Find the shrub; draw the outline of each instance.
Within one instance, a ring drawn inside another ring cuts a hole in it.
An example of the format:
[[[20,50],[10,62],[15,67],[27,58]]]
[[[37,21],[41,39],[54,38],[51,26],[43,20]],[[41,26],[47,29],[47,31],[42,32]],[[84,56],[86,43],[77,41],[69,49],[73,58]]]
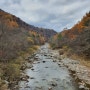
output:
[[[20,66],[17,64],[9,63],[7,66],[7,67],[4,74],[5,74],[6,77],[8,77],[9,81],[13,81],[18,79],[20,76]]]

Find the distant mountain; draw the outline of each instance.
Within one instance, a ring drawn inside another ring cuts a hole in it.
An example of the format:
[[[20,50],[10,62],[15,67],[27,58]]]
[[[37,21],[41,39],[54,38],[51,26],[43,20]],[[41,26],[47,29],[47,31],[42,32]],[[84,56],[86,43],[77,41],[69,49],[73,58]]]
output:
[[[65,47],[63,46],[70,48],[72,52],[73,53],[79,56],[90,58],[90,11],[88,14],[87,12],[85,16],[83,16],[83,17],[81,21],[80,21],[76,24],[70,29],[65,30],[54,36],[52,40],[51,41],[52,44],[54,48]]]
[[[8,27],[12,29],[13,28],[17,28],[15,27],[22,28],[23,28],[27,30],[34,31],[38,33],[43,35],[46,39],[47,41],[48,39],[49,38],[57,33],[57,32],[52,29],[47,29],[36,27],[32,25],[28,24],[19,18],[14,15],[11,14],[4,11],[0,9],[0,20],[2,20]]]
[[[54,30],[41,28],[35,27],[26,23],[19,18],[2,10],[0,8],[0,61],[12,60],[16,58],[20,55],[20,53],[24,52],[28,50],[28,48],[32,47],[34,45],[41,45],[45,43],[45,41],[49,41],[47,40],[52,36],[56,34],[56,32]]]

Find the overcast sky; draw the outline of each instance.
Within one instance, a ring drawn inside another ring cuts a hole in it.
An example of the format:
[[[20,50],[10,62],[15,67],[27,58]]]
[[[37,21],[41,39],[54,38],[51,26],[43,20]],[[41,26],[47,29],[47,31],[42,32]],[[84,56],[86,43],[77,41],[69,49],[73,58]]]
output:
[[[90,11],[90,0],[0,0],[0,8],[8,12],[17,16],[18,17],[19,17],[26,22],[32,25],[34,25],[40,27],[48,28],[53,29],[59,32],[63,30],[63,28],[70,28],[82,18],[85,13]]]

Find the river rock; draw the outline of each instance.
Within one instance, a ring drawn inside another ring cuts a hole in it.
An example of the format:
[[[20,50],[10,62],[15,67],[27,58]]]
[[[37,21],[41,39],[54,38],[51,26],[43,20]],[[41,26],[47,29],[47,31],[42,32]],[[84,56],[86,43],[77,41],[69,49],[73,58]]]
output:
[[[47,56],[47,54],[43,55],[46,56]]]
[[[53,62],[56,62],[56,60],[53,60]]]
[[[24,66],[20,66],[22,67],[19,69],[24,70],[26,69],[26,65],[22,65]]]
[[[85,87],[82,85],[80,85],[79,88],[81,90],[85,90]]]
[[[29,76],[27,75],[23,75],[21,78],[22,81],[27,81],[28,78],[29,80]]]
[[[27,68],[32,68],[34,66],[32,64],[28,63],[27,64]]]
[[[52,90],[52,87],[49,87],[48,90]]]
[[[55,87],[56,85],[57,87],[57,83],[55,81],[51,81],[50,84],[50,85]]]
[[[36,79],[34,77],[30,77],[30,79]]]
[[[35,68],[31,68],[32,72],[34,69]]]
[[[80,83],[79,81],[79,89],[81,90],[85,90],[85,84],[82,80]]]
[[[25,88],[29,88],[31,87],[27,85]]]
[[[42,86],[37,86],[36,85],[35,90],[41,89],[39,90],[42,90]]]
[[[35,56],[34,59],[37,60],[40,58],[37,56]]]
[[[42,61],[44,63],[47,61]]]

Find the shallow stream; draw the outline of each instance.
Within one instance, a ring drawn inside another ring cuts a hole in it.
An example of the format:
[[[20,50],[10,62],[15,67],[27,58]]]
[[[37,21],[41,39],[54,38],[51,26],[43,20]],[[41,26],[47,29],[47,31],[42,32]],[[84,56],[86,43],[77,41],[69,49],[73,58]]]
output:
[[[63,66],[61,62],[61,66],[59,65],[58,64],[58,63],[53,61],[55,58],[50,55],[50,51],[48,47],[48,44],[47,44],[43,46],[41,46],[41,47],[38,51],[34,58],[38,59],[34,61],[33,66],[31,69],[27,69],[25,70],[26,76],[27,74],[30,78],[29,77],[28,82],[24,81],[21,81],[20,84],[20,90],[79,90],[76,87],[76,86],[72,77],[71,77],[69,72],[66,67]]]

